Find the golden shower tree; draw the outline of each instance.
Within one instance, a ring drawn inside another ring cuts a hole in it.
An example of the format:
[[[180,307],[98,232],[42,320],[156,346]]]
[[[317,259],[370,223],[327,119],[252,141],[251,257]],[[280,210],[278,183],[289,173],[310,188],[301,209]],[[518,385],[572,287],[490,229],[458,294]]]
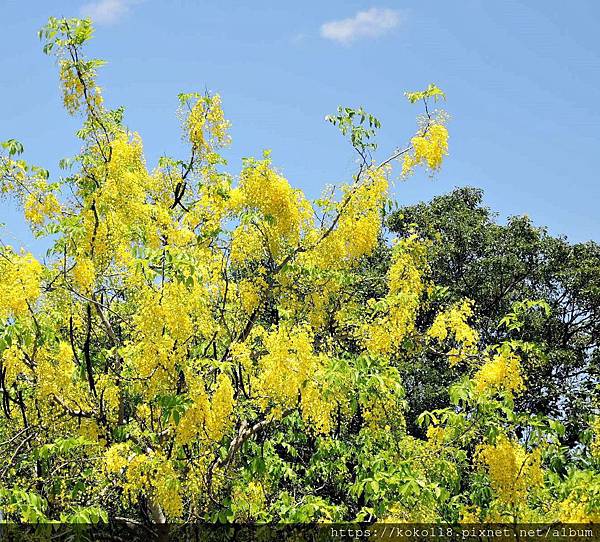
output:
[[[536,347],[520,340],[484,347],[469,323],[474,309],[470,301],[444,307],[438,288],[427,280],[426,244],[414,235],[392,244],[391,268],[382,281],[364,263],[379,246],[392,166],[399,161],[402,176],[421,166],[435,173],[447,152],[446,114],[430,108],[444,94],[434,85],[406,97],[424,106],[414,137],[383,160],[375,161],[378,120],[361,109],[341,108],[327,119],[348,137],[357,155],[357,171],[348,182],[310,202],[275,169],[268,152],[260,159],[246,159],[238,176],[227,174],[220,150],[230,142],[219,95],[180,94],[183,133],[190,152],[184,159],[163,157],[153,170],[145,162],[140,135],[125,128],[122,109],[107,110],[94,77],[102,61],[86,59],[81,48],[93,33],[90,20],[51,19],[40,33],[46,53],[56,55],[66,110],[82,118],[80,154],[60,163],[65,175],[52,182],[47,171],[19,159],[24,149],[16,140],[4,141],[0,165],[0,191],[18,202],[35,235],[50,237],[52,246],[45,261],[3,243],[0,253],[0,510],[8,520],[97,522],[115,518],[160,523],[171,521],[322,521],[391,519],[399,521],[534,520],[588,520],[599,517],[598,441],[584,449],[579,464],[560,448],[560,423],[514,412],[512,398],[525,390],[518,353]],[[401,365],[430,349],[442,350],[464,376],[449,391],[454,407],[421,415],[428,438],[409,437],[405,429]],[[516,326],[524,312],[545,309],[532,302],[515,308],[504,324]],[[435,315],[425,326],[424,313]]]

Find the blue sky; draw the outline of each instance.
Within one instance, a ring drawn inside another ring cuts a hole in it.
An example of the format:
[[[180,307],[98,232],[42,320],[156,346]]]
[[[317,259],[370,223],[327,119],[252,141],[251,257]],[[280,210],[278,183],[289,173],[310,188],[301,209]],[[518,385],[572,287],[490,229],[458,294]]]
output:
[[[56,172],[59,159],[76,153],[79,144],[73,135],[79,124],[62,110],[55,63],[43,54],[35,33],[49,16],[95,15],[98,30],[88,49],[89,55],[109,61],[99,77],[109,106],[125,105],[127,126],[143,135],[149,166],[162,154],[184,157],[176,113],[178,92],[208,89],[221,94],[227,116],[232,122],[233,147],[227,152],[232,173],[239,171],[241,158],[272,149],[274,161],[294,185],[317,197],[324,184],[347,180],[353,169],[353,153],[335,129],[322,120],[339,105],[363,106],[383,121],[379,142],[383,153],[406,141],[415,130],[414,117],[420,110],[406,102],[403,91],[421,89],[434,81],[447,92],[446,110],[450,113],[450,157],[434,180],[420,174],[396,185],[395,196],[402,204],[425,200],[459,186],[472,185],[484,188],[487,202],[503,217],[524,213],[556,234],[564,234],[576,242],[600,238],[600,189],[597,172],[600,83],[600,1],[524,1],[360,1],[346,0],[289,2],[214,0],[122,0],[30,2],[4,0],[0,9],[2,23],[0,69],[0,139],[17,138],[26,146],[26,159]],[[12,244],[36,248],[12,206],[0,202],[0,221],[8,224],[0,237]]]

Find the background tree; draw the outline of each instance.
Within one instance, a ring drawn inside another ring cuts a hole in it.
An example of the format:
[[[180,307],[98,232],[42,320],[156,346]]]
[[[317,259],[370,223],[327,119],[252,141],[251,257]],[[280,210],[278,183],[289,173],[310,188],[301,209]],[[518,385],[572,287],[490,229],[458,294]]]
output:
[[[514,337],[516,333],[539,346],[538,350],[523,356],[523,367],[528,390],[517,402],[527,412],[546,414],[561,419],[567,427],[567,443],[573,446],[592,413],[600,376],[600,246],[593,241],[571,244],[564,238],[551,236],[544,228],[535,226],[527,217],[511,217],[504,226],[496,222],[496,214],[483,204],[483,191],[475,188],[461,188],[426,203],[403,207],[389,216],[387,224],[392,232],[403,237],[412,231],[430,242],[430,268],[432,282],[444,288],[444,299],[455,302],[466,297],[474,301],[476,318],[474,324],[484,344],[494,344]],[[431,354],[416,365],[406,366],[405,383],[412,407],[416,413],[446,404],[448,399],[440,383],[449,384],[455,376],[442,357]],[[549,313],[539,312],[527,318],[518,330],[500,324],[515,304],[526,300],[543,300],[550,308]]]

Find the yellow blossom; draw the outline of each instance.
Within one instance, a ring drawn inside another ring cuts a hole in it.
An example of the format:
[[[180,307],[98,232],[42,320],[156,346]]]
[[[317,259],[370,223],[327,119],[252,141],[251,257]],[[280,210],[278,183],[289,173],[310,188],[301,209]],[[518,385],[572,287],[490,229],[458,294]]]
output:
[[[41,264],[29,253],[18,255],[6,250],[5,254],[0,257],[0,275],[2,279],[0,283],[0,320],[10,315],[21,316],[27,312],[30,306],[40,295],[42,268]]]
[[[13,343],[11,346],[5,349],[0,357],[0,366],[5,372],[4,377],[6,386],[9,387],[15,382],[19,374],[29,372],[29,368],[24,362],[25,359],[23,351],[19,348],[17,344]]]
[[[95,281],[95,267],[93,261],[88,258],[79,258],[73,269],[73,279],[78,288],[84,292],[88,292]]]
[[[478,458],[485,466],[490,477],[492,487],[498,498],[503,502],[510,504],[514,504],[525,501],[530,489],[543,484],[543,473],[540,466],[541,458],[541,453],[538,448],[529,454],[517,443],[504,436],[500,436],[495,445],[485,445],[480,447],[478,451]]]
[[[525,388],[521,374],[520,360],[515,354],[505,349],[503,349],[492,358],[484,363],[482,367],[478,370],[473,379],[477,393],[481,394],[487,391],[505,391],[511,394],[516,394],[520,392]]]
[[[441,124],[432,124],[423,135],[414,136],[411,140],[411,144],[413,148],[413,154],[405,154],[404,158],[402,171],[403,175],[409,174],[415,166],[424,163],[433,172],[440,168],[443,158],[447,154],[448,148],[448,130]]]

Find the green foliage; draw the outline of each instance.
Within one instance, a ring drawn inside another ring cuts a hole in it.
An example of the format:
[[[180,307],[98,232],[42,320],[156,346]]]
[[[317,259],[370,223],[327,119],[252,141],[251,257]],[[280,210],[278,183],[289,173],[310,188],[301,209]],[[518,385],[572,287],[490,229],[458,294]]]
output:
[[[337,115],[327,115],[324,119],[337,127],[344,136],[349,135],[350,141],[353,147],[361,154],[376,150],[377,144],[372,140],[376,134],[376,130],[380,128],[381,124],[377,118],[367,112],[361,107],[357,109],[339,106]]]
[[[47,24],[37,33],[40,40],[45,40],[43,48],[44,53],[48,54],[52,53],[55,47],[65,48],[70,47],[78,47],[82,45],[92,37],[93,33],[93,28],[91,19],[87,18],[83,19],[73,18],[70,19],[50,17]]]
[[[425,100],[426,101],[430,98],[437,102],[439,98],[443,99],[447,98],[446,97],[445,93],[439,88],[434,84],[429,84],[426,90],[422,91],[410,92],[406,92],[405,95],[411,104],[421,100]]]
[[[0,142],[0,144],[3,148],[7,150],[9,157],[22,154],[24,150],[23,145],[15,139],[9,139],[5,141]]]

